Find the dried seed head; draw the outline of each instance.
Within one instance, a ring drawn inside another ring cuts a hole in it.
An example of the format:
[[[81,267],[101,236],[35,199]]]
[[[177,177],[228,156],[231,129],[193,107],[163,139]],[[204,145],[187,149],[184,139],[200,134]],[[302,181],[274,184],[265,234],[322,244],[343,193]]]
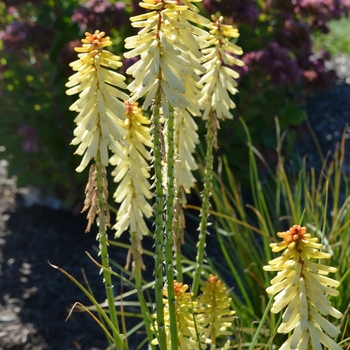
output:
[[[88,224],[85,232],[90,232],[91,227],[97,215],[101,216],[102,214],[104,217],[103,223],[104,222],[106,227],[110,226],[110,215],[108,205],[108,201],[107,176],[105,167],[102,167],[102,183],[103,189],[102,193],[104,201],[103,207],[100,209],[98,198],[96,170],[96,165],[92,164],[90,168],[88,181],[85,190],[85,197],[84,206],[81,212],[83,212],[89,209],[87,216]],[[102,222],[101,218],[99,222]]]

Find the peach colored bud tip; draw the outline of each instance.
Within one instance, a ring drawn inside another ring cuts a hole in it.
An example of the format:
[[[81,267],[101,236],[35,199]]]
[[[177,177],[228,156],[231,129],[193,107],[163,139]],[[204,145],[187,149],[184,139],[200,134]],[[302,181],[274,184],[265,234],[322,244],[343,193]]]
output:
[[[88,32],[85,33],[86,38],[82,39],[82,43],[87,44],[93,45],[96,48],[100,47],[109,46],[112,44],[109,37],[105,37],[105,32],[101,32],[98,30],[96,30],[94,34],[92,34]]]
[[[306,233],[306,227],[302,227],[298,225],[293,225],[288,231],[284,232],[278,232],[277,235],[282,238],[284,239],[284,241],[288,243],[297,242],[301,241],[304,238],[308,238],[309,236],[310,235]]]

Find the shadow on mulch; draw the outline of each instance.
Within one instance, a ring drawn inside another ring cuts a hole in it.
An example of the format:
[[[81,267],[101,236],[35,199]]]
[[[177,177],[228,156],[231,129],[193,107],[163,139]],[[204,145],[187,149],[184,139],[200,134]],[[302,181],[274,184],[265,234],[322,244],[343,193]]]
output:
[[[85,233],[86,223],[85,214],[74,216],[71,212],[35,205],[28,208],[16,205],[11,212],[1,215],[6,224],[0,230],[0,294],[0,350],[65,350],[82,349],[97,350],[107,348],[108,344],[102,331],[88,314],[75,312],[66,322],[65,320],[72,305],[77,301],[87,305],[92,304],[83,293],[63,274],[49,266],[48,261],[64,269],[85,285],[82,275],[83,268],[98,302],[103,302],[105,298],[104,286],[98,267],[94,265],[85,253],[86,251],[99,261],[95,248],[97,247],[96,232]],[[112,247],[109,255],[123,266],[126,258],[126,250]],[[139,337],[133,337],[136,346],[131,345],[129,349],[136,349],[137,345],[145,337],[142,333]],[[120,294],[119,280],[114,279],[116,294]],[[128,286],[122,285],[123,292],[129,290]],[[0,200],[4,199],[0,190]]]

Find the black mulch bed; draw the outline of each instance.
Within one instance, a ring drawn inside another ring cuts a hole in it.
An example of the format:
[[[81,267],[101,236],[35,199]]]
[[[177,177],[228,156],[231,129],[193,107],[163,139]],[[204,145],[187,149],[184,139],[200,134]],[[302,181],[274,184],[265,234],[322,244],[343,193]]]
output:
[[[73,349],[106,349],[106,342],[100,330],[86,314],[74,313],[69,320],[65,322],[70,306],[76,301],[80,301],[86,304],[90,304],[87,299],[77,287],[63,274],[49,266],[48,261],[59,266],[75,276],[79,281],[83,282],[81,269],[84,269],[90,284],[95,286],[96,295],[99,301],[103,301],[103,289],[102,278],[98,273],[98,268],[92,264],[84,252],[88,251],[96,256],[92,248],[96,243],[94,234],[84,234],[86,220],[81,216],[75,216],[67,211],[55,210],[43,206],[35,205],[29,208],[21,207],[13,207],[13,211],[5,214],[6,226],[0,233],[1,244],[0,307],[0,349],[19,349],[37,350],[50,349],[54,350]]]
[[[91,303],[75,285],[63,274],[49,265],[48,261],[64,269],[85,285],[82,273],[83,269],[98,301],[103,302],[105,298],[104,286],[98,267],[94,265],[85,253],[87,251],[96,259],[96,232],[85,233],[86,223],[85,215],[75,215],[68,211],[56,210],[40,205],[23,207],[20,200],[15,200],[15,187],[13,181],[0,178],[0,350],[41,350],[106,349],[108,344],[101,330],[87,314],[76,312],[65,322],[71,306],[77,301],[89,306]],[[112,248],[110,257],[123,265],[126,259],[126,249]],[[117,291],[131,289],[127,285],[119,286],[117,280],[114,285]],[[130,348],[135,350],[138,343],[145,337],[141,334]]]
[[[13,180],[7,178],[0,166],[0,350],[65,350],[76,349],[81,350],[106,349],[107,343],[101,330],[87,314],[74,312],[68,321],[64,322],[71,306],[77,301],[90,306],[89,301],[76,286],[61,273],[49,266],[48,261],[63,268],[83,283],[82,270],[84,270],[98,300],[102,303],[105,294],[101,276],[97,267],[90,261],[84,251],[90,252],[96,259],[96,232],[85,233],[86,222],[85,215],[75,215],[68,211],[56,210],[38,205],[24,207],[16,197],[16,189]],[[338,71],[344,72],[344,65],[347,74],[331,91],[319,93],[310,98],[307,108],[309,118],[324,152],[334,148],[336,142],[340,140],[345,124],[350,122],[350,84],[345,78],[349,76],[350,59],[345,59],[340,63],[341,69],[335,65]],[[301,154],[309,154],[309,165],[319,166],[317,152],[309,134],[297,148]],[[111,257],[123,265],[126,257],[126,250],[113,248]],[[145,335],[133,336],[134,342],[129,349],[136,349],[136,345]],[[114,285],[119,293],[122,286]],[[129,288],[124,285],[122,288],[125,292]]]

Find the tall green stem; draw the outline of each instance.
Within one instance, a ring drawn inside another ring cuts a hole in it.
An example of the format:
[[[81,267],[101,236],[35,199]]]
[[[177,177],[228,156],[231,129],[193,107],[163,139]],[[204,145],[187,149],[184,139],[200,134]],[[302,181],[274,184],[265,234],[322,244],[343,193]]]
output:
[[[151,131],[153,136],[154,158],[155,184],[155,208],[154,212],[155,218],[155,229],[154,233],[155,245],[155,290],[157,323],[158,325],[158,340],[160,349],[166,349],[166,338],[164,318],[163,297],[163,266],[164,248],[163,227],[164,223],[163,210],[164,203],[163,196],[162,171],[162,147],[161,140],[163,137],[161,130],[160,115],[160,105],[161,101],[160,92],[158,92],[156,99],[154,103],[152,118]]]
[[[178,197],[177,199],[174,211],[175,219],[174,217],[175,225],[172,227],[175,227],[174,230],[176,254],[175,258],[176,260],[176,270],[177,274],[176,278],[177,282],[181,283],[183,282],[182,263],[182,255],[181,251],[182,239],[182,213],[181,202],[180,204]],[[176,196],[179,196],[179,189],[177,189]]]
[[[109,271],[111,269],[109,265],[108,249],[106,227],[108,223],[106,220],[106,211],[108,211],[108,204],[104,195],[104,192],[107,191],[106,186],[106,174],[104,174],[99,152],[98,151],[96,158],[96,175],[97,191],[99,215],[99,232],[97,236],[99,243],[99,248],[101,259],[102,264],[105,269],[103,269],[104,284],[105,286],[110,318],[112,322],[115,326],[117,331],[113,333],[115,342],[120,350],[126,347],[121,336],[119,332],[119,328],[117,316],[114,301],[113,288],[111,274]]]
[[[137,236],[137,233],[133,232],[131,234],[131,246],[134,262],[134,273],[135,283],[139,291],[143,290],[142,289],[142,284],[141,265],[143,264],[141,260],[140,243]],[[149,345],[151,349],[155,350],[155,346],[150,344],[154,337],[151,327],[150,316],[150,312],[142,299],[141,301],[140,293],[138,293],[139,302],[145,325],[146,332],[149,340]]]
[[[208,117],[207,124],[207,133],[206,137],[207,149],[205,161],[204,188],[202,201],[201,214],[201,220],[199,230],[199,239],[197,247],[196,266],[193,282],[192,291],[196,296],[197,294],[201,277],[203,263],[204,259],[205,245],[208,221],[209,214],[212,183],[213,152],[213,138],[214,134],[213,132],[214,124],[216,121],[213,116],[213,113],[210,113]]]
[[[177,341],[177,327],[175,303],[174,284],[173,250],[173,229],[174,207],[174,195],[175,191],[174,184],[174,110],[170,107],[169,116],[167,122],[167,133],[168,138],[167,141],[168,145],[167,152],[167,178],[166,201],[166,207],[165,211],[166,215],[165,228],[165,257],[167,281],[168,302],[170,321],[170,326],[171,348],[174,350],[178,350]]]

